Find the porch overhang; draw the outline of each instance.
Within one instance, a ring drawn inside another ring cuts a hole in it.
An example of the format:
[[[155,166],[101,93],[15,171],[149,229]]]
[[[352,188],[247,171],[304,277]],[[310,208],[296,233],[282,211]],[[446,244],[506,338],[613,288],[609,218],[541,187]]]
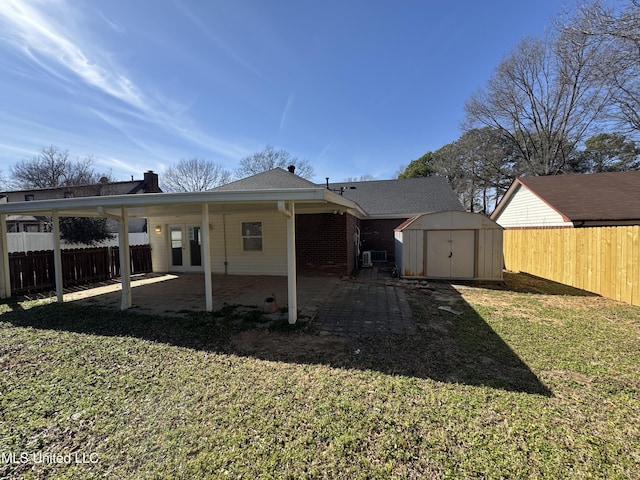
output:
[[[212,214],[257,211],[279,211],[287,215],[287,251],[289,278],[289,304],[295,309],[296,304],[295,265],[296,252],[295,241],[295,214],[304,214],[334,212],[349,212],[361,218],[367,215],[358,204],[323,187],[313,188],[301,188],[235,191],[214,191],[179,193],[161,193],[84,197],[18,202],[0,204],[0,215],[3,224],[7,215],[23,214],[56,217],[105,217],[117,219],[120,225],[120,231],[126,233],[124,226],[129,218],[143,217],[197,215],[201,216],[203,226],[208,225],[208,216]],[[0,274],[0,297],[10,296],[8,254],[6,228],[1,228],[0,233]],[[122,282],[122,310],[131,306],[129,279],[123,269]],[[128,250],[127,234],[120,236],[121,251]],[[208,295],[205,302],[207,311],[212,310],[212,299]],[[56,292],[62,292],[61,280],[56,276]],[[294,323],[298,313],[289,311],[289,321]],[[58,241],[55,246],[58,256],[60,246]],[[205,258],[205,267],[211,259]],[[62,295],[58,295],[58,301],[62,301]],[[205,257],[210,254],[205,249]]]

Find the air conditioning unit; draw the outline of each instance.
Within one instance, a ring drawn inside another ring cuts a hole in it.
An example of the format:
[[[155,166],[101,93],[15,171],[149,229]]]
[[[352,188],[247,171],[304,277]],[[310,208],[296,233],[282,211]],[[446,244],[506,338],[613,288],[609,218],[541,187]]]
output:
[[[363,251],[362,254],[362,267],[366,268],[370,268],[373,266],[371,254],[371,251]]]

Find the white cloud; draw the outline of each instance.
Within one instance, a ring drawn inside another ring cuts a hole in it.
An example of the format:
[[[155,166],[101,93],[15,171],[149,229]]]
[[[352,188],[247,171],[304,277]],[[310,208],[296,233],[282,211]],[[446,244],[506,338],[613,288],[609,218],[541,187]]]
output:
[[[113,114],[109,115],[87,105],[83,105],[142,149],[148,151],[158,150],[158,145],[151,146],[132,132],[131,126],[149,130],[160,130],[202,148],[230,158],[240,158],[248,154],[246,147],[208,135],[184,115],[186,109],[158,93],[152,98],[142,92],[153,91],[152,86],[139,86],[117,62],[115,56],[106,52],[93,42],[83,36],[82,28],[77,28],[82,22],[76,5],[63,0],[0,0],[0,41],[10,45],[16,53],[30,60],[42,70],[56,77],[71,90],[83,85],[102,94],[106,95],[118,101],[105,103],[104,98],[94,98],[93,102],[103,110],[110,110]],[[105,20],[117,34],[116,24],[110,20]]]
[[[287,121],[289,113],[292,107],[295,97],[294,93],[290,93],[283,111],[281,115],[279,130],[281,134],[287,122]]]
[[[87,84],[131,106],[143,111],[150,110],[144,97],[131,80],[122,73],[105,69],[98,64],[92,55],[63,33],[61,28],[26,1],[20,0],[3,0],[0,4],[0,14],[11,27],[14,47],[22,51],[43,68],[61,78],[65,70],[75,75]],[[57,10],[58,16],[65,13],[59,9],[67,8],[63,1],[51,5]]]

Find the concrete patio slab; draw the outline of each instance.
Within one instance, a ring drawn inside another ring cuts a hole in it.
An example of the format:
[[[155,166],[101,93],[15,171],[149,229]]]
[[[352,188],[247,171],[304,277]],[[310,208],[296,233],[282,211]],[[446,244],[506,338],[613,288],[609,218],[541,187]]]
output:
[[[356,278],[316,277],[299,276],[298,281],[298,296],[299,318],[307,321],[311,320],[314,330],[323,335],[383,335],[387,334],[412,335],[416,333],[416,328],[404,289],[399,281],[391,277],[391,272],[383,267],[375,267],[371,269],[363,269]],[[132,276],[132,311],[149,314],[171,316],[183,316],[194,311],[205,311],[204,274],[149,274]],[[259,309],[263,309],[266,298],[275,297],[278,308],[287,306],[287,278],[276,276],[236,276],[214,275],[212,279],[214,310],[218,310],[227,305],[237,305]],[[120,282],[105,282],[93,288],[79,287],[65,290],[64,301],[120,309]]]
[[[131,281],[132,311],[149,314],[173,316],[182,316],[194,311],[205,311],[204,274],[182,274],[149,274],[133,276]],[[277,306],[282,307],[287,306],[287,278],[279,276],[233,276],[213,275],[212,283],[214,310],[218,310],[227,305],[240,305],[262,309],[267,297],[275,297]],[[312,318],[320,306],[342,280],[334,277],[303,277],[298,277],[298,306],[301,318]],[[65,290],[64,302],[77,301],[84,304],[97,305],[116,308],[120,308],[120,282],[109,282],[93,288],[78,288]]]
[[[417,331],[410,306],[403,288],[398,280],[391,277],[392,270],[382,266],[360,270],[357,278],[344,280],[339,289],[334,290],[317,312],[314,323],[322,335],[361,335],[365,336],[394,334],[399,335],[414,335]]]

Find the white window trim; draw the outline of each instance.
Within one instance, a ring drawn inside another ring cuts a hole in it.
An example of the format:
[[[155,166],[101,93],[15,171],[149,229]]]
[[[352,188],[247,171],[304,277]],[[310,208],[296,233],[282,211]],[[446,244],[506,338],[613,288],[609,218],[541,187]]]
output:
[[[240,221],[241,237],[240,241],[241,243],[241,251],[243,254],[256,255],[263,254],[264,250],[264,232],[262,231],[262,227],[264,223],[262,220],[254,220],[250,221]],[[261,238],[261,250],[246,250],[244,244],[245,238]],[[245,235],[243,226],[246,224],[254,224],[259,222],[260,226],[261,236],[249,235]]]

